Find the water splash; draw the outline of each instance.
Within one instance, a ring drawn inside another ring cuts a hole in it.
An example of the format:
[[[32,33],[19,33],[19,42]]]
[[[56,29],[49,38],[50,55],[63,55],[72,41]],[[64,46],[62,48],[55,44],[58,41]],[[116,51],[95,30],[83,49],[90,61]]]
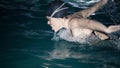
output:
[[[99,1],[101,0],[88,0],[90,1],[82,0],[73,0],[75,1],[70,1],[67,3],[73,6],[73,7],[80,8],[89,8],[87,7]]]
[[[61,40],[59,39],[65,40],[71,42],[79,43],[84,44],[89,44],[94,41],[96,41],[94,40],[98,41],[100,40],[96,37],[92,36],[90,37],[83,34],[78,37],[72,37],[71,32],[70,31],[63,28],[64,29],[62,29],[59,31],[57,33],[55,37],[52,38],[55,40]]]

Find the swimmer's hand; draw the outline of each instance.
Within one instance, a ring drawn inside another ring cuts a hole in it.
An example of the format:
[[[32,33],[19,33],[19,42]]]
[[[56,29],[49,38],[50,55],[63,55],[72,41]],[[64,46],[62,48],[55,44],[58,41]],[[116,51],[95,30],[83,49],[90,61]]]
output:
[[[105,34],[100,32],[94,31],[95,35],[101,40],[104,40],[109,39],[109,36]]]

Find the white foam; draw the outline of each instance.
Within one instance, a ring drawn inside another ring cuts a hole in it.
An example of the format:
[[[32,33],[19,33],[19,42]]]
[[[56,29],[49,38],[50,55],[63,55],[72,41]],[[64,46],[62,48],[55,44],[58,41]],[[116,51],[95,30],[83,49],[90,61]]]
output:
[[[65,29],[61,29],[57,34],[57,35],[52,38],[56,40],[62,39],[70,42],[82,43],[83,44],[89,44],[92,40],[99,39],[94,37],[95,38],[91,37],[90,37],[84,34],[82,34],[78,37],[74,37],[72,36],[70,31]]]

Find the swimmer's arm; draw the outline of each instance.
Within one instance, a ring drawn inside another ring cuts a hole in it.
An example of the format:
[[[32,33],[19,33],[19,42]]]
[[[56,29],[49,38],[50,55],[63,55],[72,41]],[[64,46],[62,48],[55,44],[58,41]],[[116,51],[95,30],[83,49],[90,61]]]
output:
[[[105,5],[108,1],[109,0],[102,0],[100,1],[91,7],[89,8],[76,13],[76,14],[80,14],[84,17],[82,18],[87,18],[88,17],[99,9]]]
[[[73,29],[71,29],[71,31],[72,37],[76,37],[79,36],[79,32],[78,34],[79,30],[80,29],[75,28]]]
[[[105,5],[108,1],[109,0],[102,0],[100,1],[91,7],[84,10],[79,11],[74,13],[70,15],[65,16],[68,18],[76,18],[74,17],[87,18],[88,17],[99,9]]]
[[[94,33],[96,36],[97,37],[101,40],[105,40],[110,38],[109,37],[107,34],[97,31],[94,31]],[[75,27],[71,27],[71,33],[73,37],[78,37],[79,35],[79,28]]]
[[[79,24],[76,22],[72,23],[72,20],[69,24],[69,26],[71,33],[73,37],[77,37],[79,34],[79,30],[80,32],[79,28]]]

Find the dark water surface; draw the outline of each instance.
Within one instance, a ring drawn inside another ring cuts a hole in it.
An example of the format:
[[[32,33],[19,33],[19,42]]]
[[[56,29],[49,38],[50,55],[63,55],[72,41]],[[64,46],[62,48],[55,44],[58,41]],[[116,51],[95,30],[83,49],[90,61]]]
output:
[[[63,40],[57,41],[55,41],[51,40],[52,36],[53,36],[53,32],[49,26],[48,27],[47,22],[45,18],[45,13],[46,5],[51,1],[43,0],[12,0],[14,1],[6,0],[1,0],[0,3],[0,42],[0,68],[120,68],[120,44],[119,40],[115,41],[116,42],[106,41],[102,41],[97,44],[96,44],[93,46],[86,44],[86,45],[68,42]],[[96,19],[102,22],[107,25],[114,24],[114,21],[118,24],[119,20],[118,15],[119,17],[118,11],[112,11],[115,12],[110,15],[112,15],[114,14],[113,18],[109,17],[110,14],[105,14],[102,9],[95,15],[91,17],[94,19]],[[78,8],[72,7],[71,6],[70,11],[73,12],[79,10]],[[113,7],[115,8],[119,11],[118,7]],[[106,10],[106,13],[110,13],[111,12],[107,12]],[[115,21],[111,20],[111,19],[115,19],[113,20]],[[65,1],[67,2],[70,0]]]

